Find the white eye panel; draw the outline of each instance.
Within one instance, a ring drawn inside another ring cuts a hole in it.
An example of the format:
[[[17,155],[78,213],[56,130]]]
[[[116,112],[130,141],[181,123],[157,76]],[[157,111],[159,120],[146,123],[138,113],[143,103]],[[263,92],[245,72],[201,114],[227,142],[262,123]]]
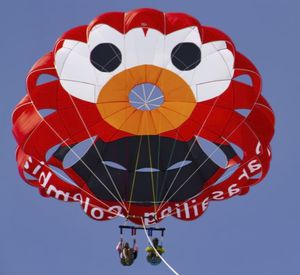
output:
[[[63,47],[56,52],[55,59],[55,67],[58,74],[60,76],[66,61],[71,51],[71,49]]]
[[[218,52],[222,55],[222,56],[224,60],[224,61],[227,65],[228,71],[231,78],[233,77],[234,73],[234,58],[233,53],[229,50],[222,50]]]
[[[121,54],[120,58],[121,62],[117,68],[110,72],[106,72],[100,71],[94,68],[95,72],[96,80],[97,78],[98,91],[100,91],[103,87],[112,77],[125,69],[125,51],[124,49],[125,39],[124,35],[113,28],[107,25],[103,24],[99,24],[94,27],[91,31],[89,35],[88,44],[90,52],[98,46],[104,43],[108,43],[113,45],[113,46],[117,47]],[[96,94],[96,99],[98,96]]]
[[[220,95],[228,88],[234,73],[234,57],[232,52],[227,49],[226,41],[216,41],[208,43],[202,44],[198,42],[201,52],[201,61],[196,67],[190,70],[182,71],[174,66],[171,61],[167,66],[168,69],[174,72],[188,83],[194,93],[197,102],[205,101]],[[196,33],[200,34],[197,29],[194,29],[194,37],[197,37]],[[180,43],[189,42],[188,38],[185,40],[181,39]],[[192,37],[191,35],[186,37]]]
[[[165,68],[169,69],[185,80],[190,86],[196,98],[197,102],[207,100],[220,95],[227,89],[229,85],[234,72],[233,66],[234,64],[234,57],[231,51],[227,50],[227,45],[225,41],[218,41],[202,44],[200,34],[197,27],[191,27],[169,34],[166,38],[165,64]],[[172,62],[170,58],[172,51],[179,43],[193,43],[199,47],[201,51],[201,61],[196,67],[190,70],[179,70]],[[213,85],[212,82],[221,82]],[[199,95],[199,90],[201,90],[201,95]]]
[[[60,72],[60,79],[71,80],[88,83],[93,85],[97,84],[95,76],[93,67],[89,60],[89,50],[86,44],[82,43],[78,43],[69,53],[66,57],[62,68]]]
[[[197,27],[195,26],[191,26],[193,27],[189,27],[182,29],[178,30],[167,35],[166,38],[166,51],[171,52],[176,45],[183,42],[190,42],[195,44],[201,47],[202,44],[200,34]]]
[[[96,86],[86,83],[73,81],[69,80],[60,80],[61,83],[64,88],[68,93],[77,98],[90,102],[95,102],[95,92]]]
[[[64,48],[73,49],[75,45],[76,46],[79,42],[80,44],[80,42],[73,40],[65,40],[63,44],[63,46]]]
[[[208,82],[196,85],[196,98],[197,102],[200,102],[208,100],[216,97],[220,95],[227,89],[230,84],[231,81],[229,80],[224,80],[226,81],[221,80],[221,81]]]
[[[191,43],[197,46],[201,49],[202,44],[200,34],[197,27],[193,26],[176,31],[166,36],[166,47],[164,57],[164,67],[169,70],[175,73],[182,78],[189,84],[193,82],[192,81],[195,75],[195,69],[183,71],[178,69],[172,62],[172,51],[174,55],[173,51],[176,46],[182,43]],[[195,87],[191,87],[194,92],[194,93],[196,97],[196,91]]]
[[[209,44],[213,45],[213,46],[216,50],[220,50],[228,48],[227,47],[227,45],[225,41],[213,41],[215,42],[207,43],[205,44]]]
[[[173,50],[178,44],[186,42],[187,43],[192,43],[196,45],[200,48],[202,44],[200,34],[197,27],[193,26],[176,31],[166,36],[166,42],[164,58],[164,67],[177,73],[181,73],[183,72],[179,70],[172,64],[171,55]]]
[[[124,35],[108,25],[101,24],[94,27],[90,33],[88,43],[71,40],[65,40],[63,47],[58,50],[55,55],[55,66],[59,76],[61,84],[67,92],[76,97],[86,101],[95,103],[103,87],[112,77],[126,69],[142,65],[153,65],[167,69],[173,72],[186,81],[191,88],[198,102],[213,98],[221,94],[228,88],[234,72],[234,57],[232,52],[227,49],[226,41],[218,41],[202,44],[201,38],[198,28],[194,26],[182,29],[169,34],[165,35],[154,29],[148,29],[146,34],[141,27],[133,29]],[[188,63],[193,66],[181,70],[180,66],[175,66],[172,57],[177,48],[182,50],[182,45],[188,44],[199,52],[196,62],[197,64]],[[100,66],[91,59],[91,57],[96,48],[99,48],[98,57],[106,59],[105,64],[112,62],[117,57],[118,61],[115,67],[110,70],[102,70]],[[117,48],[118,54],[111,58],[106,56],[101,47],[102,44],[110,51]]]
[[[191,84],[192,87],[196,87],[196,96],[197,102],[199,102],[213,98],[220,95],[225,92],[229,85],[233,76],[234,72],[234,57],[231,51],[227,49],[221,49],[214,52],[209,51],[209,55],[204,51],[205,54],[202,59],[200,64],[196,70],[195,76],[192,81]],[[212,45],[207,45],[208,49]]]
[[[220,50],[222,51],[217,51],[205,57],[203,57],[199,66],[196,70],[197,70],[196,75],[193,81],[195,84],[199,84],[204,82],[217,81],[231,79],[233,70],[232,71],[232,66],[230,61],[230,52],[227,50]]]
[[[61,84],[67,92],[75,97],[79,98],[83,100],[91,102],[95,102],[94,87],[98,84],[94,73],[94,69],[89,60],[89,50],[86,43],[78,42],[75,44],[70,40],[66,40],[62,48],[57,51],[55,55],[55,66],[58,73]],[[71,49],[64,47],[65,43],[69,46],[73,46],[73,48]]]
[[[91,62],[90,57],[93,48],[100,44],[108,42],[116,45],[123,55],[124,41],[124,35],[106,25],[99,25],[91,31],[88,44],[71,40],[65,40],[62,48],[57,51],[55,55],[55,66],[59,76],[61,84],[68,93],[75,97],[86,101],[95,103],[97,100],[99,92],[106,83],[110,79],[119,72],[125,69],[123,61],[118,68],[112,72],[99,72]]]
[[[217,51],[227,49],[226,42],[224,41],[216,41],[214,42],[206,43],[202,45],[201,49],[202,55],[203,58],[216,52]]]
[[[113,28],[107,25],[103,24],[99,24],[94,27],[89,34],[88,43],[90,50],[94,49],[98,44],[105,43],[111,43],[118,47],[119,48],[121,52],[123,52],[124,44],[124,35]]]

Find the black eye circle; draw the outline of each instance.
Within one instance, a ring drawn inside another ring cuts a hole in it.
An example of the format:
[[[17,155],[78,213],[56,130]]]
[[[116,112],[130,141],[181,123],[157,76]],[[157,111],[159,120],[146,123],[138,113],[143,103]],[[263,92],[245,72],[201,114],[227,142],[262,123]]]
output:
[[[111,72],[113,71],[121,64],[122,60],[122,55],[120,51],[116,46],[111,43],[103,43],[98,45],[92,50],[92,51],[90,55],[90,60],[94,67],[96,67],[99,71],[106,72]]]
[[[182,71],[188,71],[193,69],[198,66],[201,61],[201,51],[199,47],[196,44],[188,42],[184,42],[186,43],[180,43],[172,50],[171,57],[172,62],[174,66],[178,69]]]

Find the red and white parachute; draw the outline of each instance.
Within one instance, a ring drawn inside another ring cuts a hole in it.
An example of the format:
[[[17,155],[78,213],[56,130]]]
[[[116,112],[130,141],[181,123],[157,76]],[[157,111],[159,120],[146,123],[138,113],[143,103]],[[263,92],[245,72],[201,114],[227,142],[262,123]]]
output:
[[[118,216],[128,217],[134,223],[141,223],[142,216],[149,225],[170,216],[189,221],[200,217],[207,208],[210,201],[218,201],[247,193],[250,187],[261,181],[268,172],[271,156],[270,142],[274,133],[274,115],[270,106],[261,94],[261,78],[256,68],[247,58],[237,51],[231,39],[220,30],[201,25],[194,17],[179,13],[165,13],[151,9],[140,9],[135,11],[106,13],[97,17],[88,25],[71,29],[60,37],[52,50],[37,61],[28,74],[27,81],[27,94],[16,107],[13,114],[13,132],[17,142],[17,159],[19,171],[24,181],[38,188],[41,195],[80,204],[86,214],[96,220],[108,220]],[[222,154],[225,160],[222,165],[214,160],[214,154]],[[52,76],[52,80],[41,82],[45,75]],[[215,147],[208,153],[205,143]],[[250,82],[243,82],[245,76]]]

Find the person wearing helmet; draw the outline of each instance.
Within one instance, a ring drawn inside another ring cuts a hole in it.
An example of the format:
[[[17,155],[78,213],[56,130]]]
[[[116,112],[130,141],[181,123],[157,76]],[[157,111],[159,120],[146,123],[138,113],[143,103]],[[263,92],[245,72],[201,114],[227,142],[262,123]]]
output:
[[[136,239],[134,239],[132,248],[130,247],[128,242],[123,243],[125,242],[123,240],[122,237],[116,247],[116,249],[118,252],[120,259],[121,264],[125,266],[129,266],[132,265],[134,261],[137,257],[138,253],[138,247],[136,241]]]
[[[162,245],[159,245],[159,240],[156,238],[155,237],[152,241],[153,247],[150,245],[146,248],[147,256],[146,258],[148,263],[149,262],[152,265],[157,265],[161,263],[161,259],[157,253],[157,251],[160,255],[164,253],[165,251],[165,250]],[[154,249],[155,247],[156,251]]]

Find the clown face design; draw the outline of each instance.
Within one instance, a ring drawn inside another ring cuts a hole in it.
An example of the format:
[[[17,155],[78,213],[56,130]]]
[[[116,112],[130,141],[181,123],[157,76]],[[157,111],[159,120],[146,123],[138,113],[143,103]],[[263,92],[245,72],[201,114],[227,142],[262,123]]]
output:
[[[20,172],[25,181],[39,188],[42,195],[79,202],[86,213],[95,219],[109,219],[116,215],[109,210],[118,208],[118,214],[144,216],[145,212],[161,213],[161,220],[167,213],[174,215],[170,207],[176,212],[176,217],[182,219],[195,219],[204,212],[209,200],[220,200],[247,193],[250,186],[259,182],[267,173],[271,157],[270,142],[274,132],[274,117],[271,107],[261,95],[261,78],[255,66],[236,49],[231,39],[219,30],[201,25],[196,19],[186,14],[166,13],[151,9],[142,9],[134,11],[106,13],[97,17],[88,25],[72,29],[59,38],[53,51],[42,57],[33,67],[27,77],[27,94],[17,106],[13,115],[13,131],[18,144],[17,157]],[[50,75],[56,79],[43,83],[38,81],[43,74]],[[224,160],[222,164],[215,160],[214,156],[217,151]],[[181,205],[188,215],[182,216],[180,210]],[[207,151],[206,143],[213,146],[213,150]],[[238,77],[249,77],[248,83]],[[136,218],[133,222],[140,223]]]
[[[145,25],[131,29],[123,33],[106,24],[96,24],[91,30],[86,43],[66,39],[55,55],[55,65],[62,87],[73,97],[95,104],[102,118],[114,128],[134,135],[111,142],[105,142],[99,138],[82,159],[75,164],[73,168],[99,199],[112,200],[112,195],[107,191],[106,187],[116,195],[120,193],[123,200],[146,204],[168,199],[172,201],[184,200],[194,196],[200,192],[204,185],[220,168],[203,151],[196,140],[197,133],[189,141],[180,141],[176,138],[164,137],[160,134],[176,129],[191,117],[196,104],[215,98],[226,91],[233,76],[234,55],[227,47],[225,41],[218,41],[203,43],[197,26],[186,27],[167,34]],[[228,160],[235,156],[234,151],[222,146]],[[186,179],[190,182],[181,187]],[[99,178],[104,184],[99,184]]]

